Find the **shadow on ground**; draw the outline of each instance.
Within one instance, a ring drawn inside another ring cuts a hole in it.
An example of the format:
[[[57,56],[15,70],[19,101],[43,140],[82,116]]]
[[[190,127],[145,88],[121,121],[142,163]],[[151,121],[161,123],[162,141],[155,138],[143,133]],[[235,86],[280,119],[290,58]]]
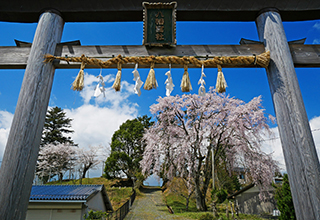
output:
[[[145,186],[140,188],[140,192],[147,194],[153,193],[157,191],[161,191],[161,188],[156,186],[152,187],[154,186]]]

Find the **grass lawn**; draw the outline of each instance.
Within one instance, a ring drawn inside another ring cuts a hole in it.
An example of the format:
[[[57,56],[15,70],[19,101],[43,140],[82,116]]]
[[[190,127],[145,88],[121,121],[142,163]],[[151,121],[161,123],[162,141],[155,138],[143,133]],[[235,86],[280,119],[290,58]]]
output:
[[[186,199],[176,193],[172,192],[172,191],[169,186],[169,188],[164,191],[163,195],[166,202],[173,210],[175,215],[182,216],[186,218],[197,219],[198,219],[203,215],[207,213],[213,214],[212,213],[212,211],[205,212],[201,212],[197,211],[195,198],[194,194],[190,199],[188,211],[186,211]],[[217,205],[217,209],[219,216],[220,217],[216,219],[227,219],[226,216],[226,207],[227,201],[224,202],[226,203],[219,204]],[[240,214],[239,217],[235,217],[238,219],[257,220],[262,220],[264,219],[254,215],[250,215]],[[211,204],[211,200],[210,195],[207,195],[207,205]],[[229,211],[229,218],[232,219],[231,213]],[[211,207],[208,206],[208,210],[211,210]]]
[[[189,210],[187,211],[184,209],[186,208],[185,203],[186,205],[185,200],[183,197],[174,195],[168,195],[164,197],[168,205],[171,206],[174,211],[175,216],[176,215],[186,217],[184,218],[198,219],[203,215],[207,213],[213,214],[212,213],[212,211],[205,212],[201,212],[197,211],[195,201],[195,199],[191,199],[190,203],[189,204]],[[216,219],[227,219],[226,216],[226,203],[224,203],[217,205],[217,207],[219,216],[220,217]],[[262,220],[264,219],[254,215],[250,215],[240,214],[238,218],[236,219],[257,220]],[[229,217],[231,220],[231,214],[229,211]],[[207,208],[210,210],[210,207]]]
[[[191,212],[175,213],[176,215],[186,217],[184,218],[198,219],[203,215],[207,213],[213,214],[209,211],[207,212]],[[264,219],[257,216],[251,215],[240,214],[239,217],[234,216],[236,217],[235,218],[239,220],[239,219],[248,220],[264,220]],[[219,215],[219,217],[215,219],[227,220],[226,213],[218,213]],[[232,219],[232,217],[230,213],[229,214],[229,219]]]

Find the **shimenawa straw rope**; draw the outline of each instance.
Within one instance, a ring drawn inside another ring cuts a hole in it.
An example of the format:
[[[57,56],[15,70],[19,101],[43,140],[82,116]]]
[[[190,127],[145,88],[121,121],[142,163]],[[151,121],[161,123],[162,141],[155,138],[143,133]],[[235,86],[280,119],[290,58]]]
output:
[[[218,70],[221,70],[221,65],[228,66],[247,66],[257,65],[266,68],[268,67],[270,60],[270,52],[268,51],[258,55],[230,57],[225,56],[219,57],[214,57],[210,59],[202,60],[192,56],[188,57],[186,56],[182,57],[172,56],[155,56],[135,57],[137,56],[129,57],[123,57],[119,55],[106,61],[95,58],[88,58],[83,55],[80,57],[61,57],[50,55],[45,55],[45,59],[44,62],[51,62],[56,59],[69,62],[81,62],[81,66],[79,74],[73,84],[72,89],[80,91],[83,89],[83,78],[84,74],[83,70],[86,65],[98,66],[101,68],[108,68],[113,65],[117,64],[138,63],[136,64],[146,65],[151,64],[150,70],[143,89],[149,90],[158,86],[155,76],[154,67],[155,64],[173,64],[184,65],[185,70],[181,84],[182,91],[190,91],[192,88],[187,70],[186,64],[191,64],[197,67],[201,67],[202,65],[205,67],[218,67]],[[218,76],[216,90],[223,92],[225,91],[226,83],[222,71],[218,71]],[[118,72],[113,87],[116,91],[120,91],[121,71],[118,67]]]
[[[50,55],[45,55],[45,59],[44,62],[51,62],[55,59],[70,62],[82,62],[84,58],[87,65],[98,66],[102,68],[108,68],[112,65],[117,64],[120,60],[122,64],[133,63],[137,63],[140,65],[145,65],[153,63],[158,64],[175,64],[184,65],[186,61],[195,66],[200,68],[203,62],[204,67],[217,67],[217,65],[232,66],[236,66],[257,65],[265,68],[269,65],[270,57],[270,52],[268,51],[258,55],[246,56],[229,57],[225,56],[219,57],[214,57],[210,59],[204,60],[199,59],[193,56],[188,57],[166,56],[157,56],[135,57],[137,56],[129,57],[122,57],[120,54],[116,57],[110,58],[109,60],[105,61],[95,58],[89,58],[84,56],[78,57],[62,57]]]

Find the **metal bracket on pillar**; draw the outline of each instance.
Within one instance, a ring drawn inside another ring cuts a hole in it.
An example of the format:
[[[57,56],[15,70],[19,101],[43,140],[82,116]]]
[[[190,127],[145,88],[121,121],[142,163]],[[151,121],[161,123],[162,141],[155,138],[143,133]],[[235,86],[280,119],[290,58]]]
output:
[[[70,46],[68,45],[73,46],[81,46],[81,44],[80,40],[73,40],[75,41],[70,41],[59,43],[56,45],[63,46],[65,45]],[[28,42],[21,41],[14,39],[15,43],[17,47],[31,47],[32,45],[32,43]]]
[[[21,41],[14,39],[15,43],[17,47],[31,47],[32,45],[32,43]]]
[[[241,45],[256,44],[264,44],[262,42],[248,39],[242,38],[241,37],[239,44]]]
[[[298,44],[305,44],[306,38],[304,38],[302,39],[290,41],[288,43],[289,45]]]
[[[243,38],[242,37],[239,43],[241,45],[259,44],[263,44],[263,42],[259,41],[252,40]],[[288,41],[289,46],[290,45],[297,44],[304,44],[306,40],[306,38],[304,38],[302,39],[290,41]]]

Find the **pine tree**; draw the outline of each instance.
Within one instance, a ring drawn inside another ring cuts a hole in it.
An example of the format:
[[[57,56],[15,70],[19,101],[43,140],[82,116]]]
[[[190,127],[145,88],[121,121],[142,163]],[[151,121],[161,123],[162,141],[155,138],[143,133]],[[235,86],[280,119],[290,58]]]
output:
[[[77,146],[70,137],[65,136],[64,134],[69,134],[75,132],[69,128],[71,128],[72,119],[66,117],[66,113],[61,108],[57,107],[51,107],[48,111],[46,115],[41,142],[41,146],[36,167],[36,172],[40,179],[45,183],[52,177],[59,174],[59,179],[62,180],[64,171],[72,167],[74,163],[74,159],[75,149],[73,149],[73,146]]]
[[[275,198],[277,202],[278,208],[281,214],[279,218],[279,220],[292,220],[296,219],[294,207],[291,194],[289,182],[287,174],[284,174],[283,181],[281,186],[279,186],[273,185],[276,187],[276,191]]]
[[[66,117],[66,113],[61,108],[57,107],[54,107],[49,109],[47,113],[43,130],[43,134],[41,142],[41,146],[51,143],[54,144],[61,143],[67,143],[73,145],[75,145],[71,137],[67,137],[63,135],[65,134],[69,134],[75,132],[69,128],[71,128],[71,123],[72,119]]]

